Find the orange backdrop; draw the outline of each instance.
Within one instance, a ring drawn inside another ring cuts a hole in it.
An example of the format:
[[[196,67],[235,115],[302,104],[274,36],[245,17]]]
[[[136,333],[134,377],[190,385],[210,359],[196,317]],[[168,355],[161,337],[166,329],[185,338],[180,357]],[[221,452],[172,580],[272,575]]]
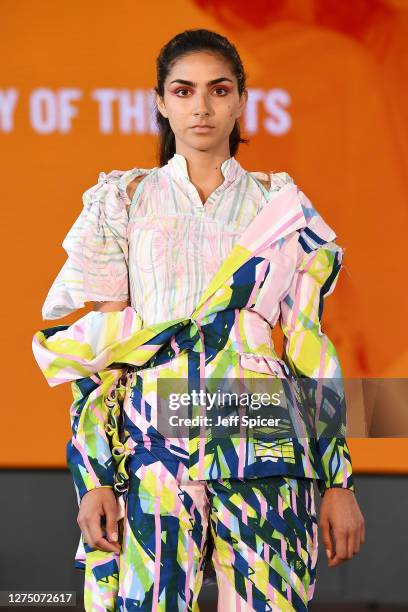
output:
[[[403,1],[367,0],[356,3],[325,0],[179,0],[148,3],[125,0],[118,4],[105,0],[58,2],[3,1],[0,5],[2,69],[0,88],[0,135],[2,155],[3,297],[1,308],[3,338],[2,365],[5,385],[0,465],[4,467],[65,466],[65,445],[70,435],[69,412],[71,393],[69,385],[49,389],[30,351],[34,331],[57,324],[68,324],[85,314],[86,309],[54,322],[42,320],[40,310],[48,289],[66,258],[60,243],[82,208],[81,193],[96,182],[100,171],[156,166],[156,135],[150,111],[156,57],[161,46],[179,31],[199,27],[211,28],[229,37],[238,48],[248,74],[249,102],[241,126],[251,145],[242,145],[237,158],[247,170],[288,171],[337,233],[339,242],[345,249],[345,267],[334,293],[325,303],[324,328],[337,347],[346,377],[406,377],[408,368],[406,267],[405,260],[408,190],[407,52],[408,10]],[[349,439],[355,471],[408,473],[408,439]]]

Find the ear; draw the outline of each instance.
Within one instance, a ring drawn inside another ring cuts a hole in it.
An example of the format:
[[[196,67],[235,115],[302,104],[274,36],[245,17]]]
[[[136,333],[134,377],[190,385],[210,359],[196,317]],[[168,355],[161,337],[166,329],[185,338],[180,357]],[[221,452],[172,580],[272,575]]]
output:
[[[248,98],[248,91],[249,90],[245,89],[242,94],[239,102],[237,118],[241,116],[246,107],[247,102]]]
[[[155,92],[155,97],[156,105],[159,111],[162,115],[163,117],[167,118],[167,113],[164,102],[160,96],[156,93]]]

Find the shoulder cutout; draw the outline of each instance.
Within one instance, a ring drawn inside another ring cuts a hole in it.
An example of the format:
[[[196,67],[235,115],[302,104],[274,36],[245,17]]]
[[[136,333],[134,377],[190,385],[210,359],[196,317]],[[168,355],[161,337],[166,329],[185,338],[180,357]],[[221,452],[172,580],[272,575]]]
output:
[[[275,172],[271,173],[272,180],[273,184],[273,188],[278,190],[279,189],[285,185],[289,183],[290,184],[295,184],[294,180],[290,174],[289,174],[285,171],[278,171],[280,172]]]
[[[282,188],[285,184],[290,183],[294,183],[293,179],[288,173],[284,171],[274,172],[263,172],[260,171],[256,172],[252,172],[250,173],[257,181],[261,183],[267,192],[277,191]]]
[[[258,179],[262,184],[267,191],[269,191],[271,186],[271,179],[270,174],[266,173],[261,173],[264,175],[269,178],[265,179],[258,178]]]
[[[250,172],[250,173],[257,181],[261,183],[266,190],[269,191],[271,186],[271,173],[267,172],[255,171],[257,172]]]
[[[132,201],[135,192],[137,187],[140,182],[140,181],[147,175],[143,174],[136,177],[127,185],[126,190],[129,200]]]

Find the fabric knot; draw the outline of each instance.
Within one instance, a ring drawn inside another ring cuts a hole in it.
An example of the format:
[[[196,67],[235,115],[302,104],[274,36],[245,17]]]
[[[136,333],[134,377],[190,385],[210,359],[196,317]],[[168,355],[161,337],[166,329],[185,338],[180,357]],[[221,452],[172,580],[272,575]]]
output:
[[[190,316],[190,336],[192,343],[191,350],[198,352],[204,352],[204,335],[200,323],[194,318]]]
[[[194,317],[188,317],[185,321],[174,335],[174,340],[179,350],[188,350],[200,353],[204,351],[204,335],[199,322]]]

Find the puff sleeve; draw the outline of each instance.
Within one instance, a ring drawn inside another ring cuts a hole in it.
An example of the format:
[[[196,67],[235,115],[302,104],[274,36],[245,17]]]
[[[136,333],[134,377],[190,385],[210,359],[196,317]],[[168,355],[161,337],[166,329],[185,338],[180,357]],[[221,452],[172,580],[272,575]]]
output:
[[[69,256],[54,281],[42,307],[42,319],[58,319],[83,306],[90,301],[127,301],[129,296],[128,281],[128,250],[127,235],[128,213],[126,192],[120,181],[124,171],[113,170],[107,175],[103,172],[99,173],[98,183],[85,191],[82,196],[83,208],[61,244]]]
[[[325,477],[325,481],[317,480],[317,486],[322,497],[328,487],[341,487],[355,490],[353,479],[351,459],[345,435],[345,399],[341,366],[335,347],[328,336],[322,330],[322,319],[324,299],[334,291],[343,264],[344,250],[334,242],[336,234],[324,221],[304,193],[300,191],[299,195],[308,226],[299,231],[298,250],[298,264],[288,292],[280,303],[280,323],[284,334],[283,359],[298,377],[307,377],[313,379],[309,396],[314,414],[317,428],[316,442],[318,455]],[[336,435],[323,434],[321,425],[329,421],[331,425],[331,432],[336,431]]]

